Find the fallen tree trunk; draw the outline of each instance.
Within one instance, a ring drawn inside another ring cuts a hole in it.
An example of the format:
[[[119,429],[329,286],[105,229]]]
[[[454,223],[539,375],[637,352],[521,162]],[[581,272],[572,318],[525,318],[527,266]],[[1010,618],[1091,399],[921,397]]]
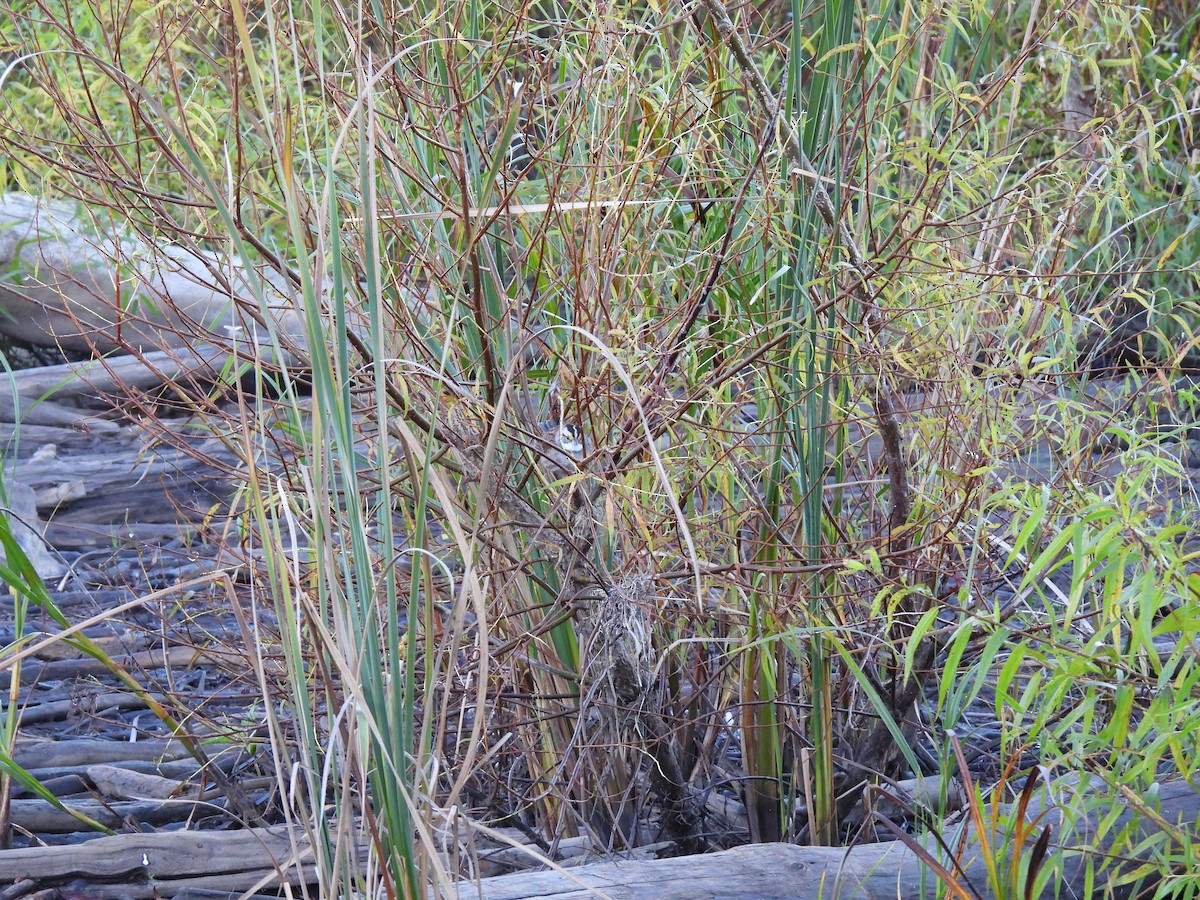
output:
[[[207,332],[226,338],[238,333],[267,335],[259,321],[269,316],[278,332],[296,339],[301,333],[292,288],[275,272],[250,268],[238,261],[180,247],[151,245],[119,230],[110,219],[74,204],[13,193],[0,195],[0,314],[4,314],[3,332],[11,338],[29,344],[60,347],[70,352],[146,351],[182,347]]]
[[[511,874],[460,885],[458,900],[527,900],[532,897],[565,900],[605,897],[615,900],[740,900],[747,897],[774,900],[820,897],[830,900],[912,900],[939,896],[939,878],[915,850],[898,841],[841,848],[769,844],[749,845],[713,854],[646,861],[615,861],[577,867],[570,870]],[[1049,850],[1042,868],[1059,872],[1036,896],[1088,896],[1089,869],[1094,873],[1094,889],[1112,888],[1104,896],[1133,897],[1135,884],[1116,885],[1116,880],[1163,847],[1147,840],[1157,835],[1169,845],[1174,828],[1193,839],[1200,814],[1200,792],[1182,781],[1161,786],[1153,811],[1125,798],[1103,799],[1058,782],[1052,792],[1042,790],[1027,811],[1029,842],[1024,848],[1013,848],[1010,829],[998,824],[990,848],[1004,873],[1015,851],[1030,856],[1033,842],[1047,825],[1051,830]],[[980,897],[1000,900],[1023,895],[1024,884],[992,886],[975,829],[965,826],[946,826],[942,839],[953,848],[965,832],[966,848],[960,855],[961,870],[956,869],[931,836],[921,842],[964,885],[971,884]],[[1123,808],[1114,822],[1099,826],[1114,804]],[[1104,868],[1104,857],[1122,859],[1120,868]],[[1088,805],[1088,810],[1063,807],[1064,800]],[[1005,816],[1014,816],[1013,807],[1000,807]],[[1058,803],[1047,801],[1049,793],[1061,799]]]
[[[283,873],[311,858],[304,840],[294,841],[286,828],[278,826],[222,832],[203,831],[130,834],[99,838],[74,846],[46,847],[0,851],[0,883],[10,883],[27,877],[41,885],[60,884],[75,879],[103,881],[197,877],[211,878],[216,873],[246,873],[244,880],[250,884],[275,872]]]
[[[114,402],[124,399],[129,392],[149,392],[168,385],[183,386],[194,384],[202,388],[214,383],[231,360],[230,352],[213,346],[148,353],[64,363],[14,371],[7,375],[8,388],[0,397],[0,421],[28,424],[78,425],[85,416],[84,410],[108,412]],[[70,421],[45,421],[44,409],[50,397],[57,404],[70,410]],[[244,343],[248,355],[239,359],[243,362],[254,362],[263,350]],[[94,427],[97,420],[89,418],[88,427]]]
[[[900,841],[840,848],[757,843],[713,854],[657,860],[619,860],[563,870],[516,874],[462,883],[456,892],[459,899],[504,900],[610,898],[614,900],[740,900],[745,897],[778,900],[813,897],[864,900],[932,898],[938,894],[939,879],[918,852]],[[1035,839],[1049,826],[1050,842],[1043,869],[1054,874],[1029,896],[1089,896],[1098,890],[1113,898],[1129,897],[1149,884],[1117,883],[1143,861],[1169,850],[1173,841],[1192,840],[1200,813],[1200,792],[1181,781],[1160,786],[1154,798],[1103,797],[1064,780],[1037,795],[1026,810],[1026,846],[1014,848],[1010,821],[1003,817],[989,835],[991,851],[1005,873],[1015,852],[1029,859]],[[77,846],[0,851],[0,883],[30,878],[38,886],[53,886],[77,879],[87,882],[121,881],[127,896],[169,896],[197,883],[192,878],[228,878],[226,889],[247,890],[282,879],[296,881],[296,864],[310,861],[305,840],[278,827],[222,832],[133,834],[93,840]],[[990,883],[977,835],[969,825],[946,825],[941,836],[951,848],[964,839],[956,868],[932,837],[921,842],[953,875],[969,896],[1000,899],[1025,895],[1024,884]],[[1119,814],[1100,828],[1115,805]],[[1003,816],[1014,816],[1013,806],[1004,806]],[[314,876],[305,865],[301,881]],[[160,752],[171,748],[161,743],[151,749]],[[1104,859],[1120,861],[1104,869]]]
[[[83,815],[110,829],[128,828],[132,822],[141,827],[157,826],[190,821],[202,816],[212,817],[226,811],[229,802],[223,797],[201,801],[185,798],[166,800],[122,801],[99,801],[65,797],[56,804],[40,799],[20,799],[10,801],[10,820],[14,827],[30,833],[42,835],[75,833],[84,827],[82,820],[71,813]],[[61,854],[65,848],[57,847]]]

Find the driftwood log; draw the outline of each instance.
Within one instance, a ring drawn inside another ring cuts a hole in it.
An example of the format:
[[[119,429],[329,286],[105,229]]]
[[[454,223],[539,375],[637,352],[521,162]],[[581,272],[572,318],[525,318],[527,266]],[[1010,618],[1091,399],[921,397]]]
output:
[[[292,293],[278,274],[248,269],[239,262],[178,247],[151,245],[132,236],[109,216],[73,204],[11,193],[0,195],[0,318],[5,319],[1,330],[14,340],[34,345],[57,346],[71,352],[149,351],[182,346],[207,332],[223,336],[258,332],[265,316],[271,316],[278,331],[296,338],[300,333]]]
[[[89,897],[171,897],[184,888],[217,887],[239,893],[285,882],[316,881],[305,842],[296,842],[285,827],[273,827],[221,832],[207,831],[120,835],[95,839],[79,845],[0,851],[0,885],[30,880],[40,887],[77,881],[124,882],[119,884],[89,886]]]
[[[805,847],[786,844],[753,844],[713,854],[658,860],[615,861],[581,866],[570,870],[513,874],[459,885],[458,899],[502,900],[611,898],[615,900],[741,900],[748,897],[775,900],[815,897],[862,900],[935,897],[938,880],[913,850],[898,841],[843,848]],[[35,887],[88,883],[88,897],[172,897],[196,887],[248,892],[315,879],[304,837],[277,827],[221,832],[130,834],[92,840],[80,845],[0,851],[0,883],[31,881]],[[1200,793],[1181,781],[1161,786],[1152,812],[1139,811],[1130,802],[1102,835],[1097,835],[1098,812],[1084,813],[1047,801],[1043,790],[1026,813],[1034,838],[1048,825],[1052,832],[1046,865],[1060,867],[1062,896],[1086,896],[1086,872],[1107,853],[1121,859],[1123,868],[1100,870],[1093,887],[1101,890],[1153,852],[1143,841],[1173,829],[1193,833],[1200,811]],[[989,885],[977,838],[971,828],[947,825],[942,838],[953,846],[964,832],[967,841],[957,882],[972,885],[982,899],[1023,895],[1023,886],[1003,888],[1002,895]],[[992,836],[992,848],[1004,869],[1013,855],[1007,833]],[[1138,885],[1114,885],[1108,897],[1131,897]],[[1074,786],[1056,785],[1053,796],[1080,798]],[[1052,896],[1053,880],[1039,896]],[[138,812],[151,814],[149,802]]]
[[[170,422],[160,422],[158,430],[141,428],[127,398],[145,393],[187,391],[202,397],[229,364],[243,359],[211,346],[38,367],[7,374],[7,389],[0,398],[0,440],[7,453],[2,475],[7,494],[5,507],[18,543],[45,582],[56,580],[66,571],[52,551],[75,547],[112,546],[114,539],[146,545],[178,537],[182,520],[199,520],[225,502],[231,489],[223,468],[237,466],[233,450],[209,440],[203,458],[178,446],[183,441],[161,440]]]
[[[581,866],[567,872],[551,871],[512,874],[459,885],[458,900],[528,900],[535,897],[568,900],[601,897],[623,900],[736,900],[752,897],[761,900],[792,900],[821,897],[827,900],[914,900],[938,896],[938,879],[915,851],[898,841],[846,847],[801,847],[789,844],[754,844],[712,854],[648,861],[614,861]],[[1200,792],[1182,781],[1161,785],[1152,812],[1139,811],[1131,801],[1117,797],[1102,805],[1098,796],[1090,796],[1094,811],[1084,813],[1046,799],[1052,794],[1064,802],[1083,798],[1075,786],[1056,785],[1054,792],[1041,791],[1027,811],[1027,821],[1032,822],[1030,844],[1020,851],[1027,855],[1044,827],[1052,829],[1045,867],[1060,866],[1061,880],[1057,896],[1089,896],[1086,885],[1089,864],[1097,871],[1094,886],[1101,890],[1153,853],[1140,843],[1176,827],[1193,841],[1200,815]],[[960,885],[972,884],[980,897],[1000,900],[1023,895],[1023,885],[998,894],[989,885],[977,835],[970,826],[947,825],[941,836],[952,847],[965,831],[968,848],[960,856],[962,871],[954,872]],[[1006,832],[992,837],[991,847],[1005,870],[1014,851]],[[1097,824],[1113,803],[1123,808],[1116,820],[1099,836]],[[1134,897],[1135,884],[1114,885],[1108,897]],[[936,841],[928,837],[921,843],[945,863],[947,854],[936,849]],[[1105,853],[1122,859],[1122,867],[1102,869]],[[1054,896],[1055,880],[1034,896]]]
[[[111,410],[112,404],[124,401],[130,393],[152,392],[166,385],[206,387],[214,383],[232,360],[230,351],[212,346],[199,345],[188,348],[157,351],[36,367],[8,373],[5,392],[0,398],[0,421],[63,427],[116,430],[117,425],[97,416]],[[260,359],[264,350],[244,341],[239,341],[246,352],[239,357],[240,361]]]

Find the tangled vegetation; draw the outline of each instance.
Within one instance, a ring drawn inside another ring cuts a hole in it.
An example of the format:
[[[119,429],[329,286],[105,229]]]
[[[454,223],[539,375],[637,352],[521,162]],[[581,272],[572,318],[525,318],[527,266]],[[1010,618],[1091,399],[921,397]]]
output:
[[[872,815],[872,797],[918,775],[939,784],[929,811],[893,816],[905,833],[942,821],[956,782],[980,833],[1000,831],[1030,771],[1089,808],[1193,775],[1200,710],[1200,571],[1194,462],[1200,239],[1200,16],[1186,4],[1063,0],[723,3],[341,3],[22,0],[0,12],[0,185],[81,202],[107,228],[239,262],[264,275],[231,301],[266,326],[263,357],[231,373],[223,390],[186,399],[186,414],[237,449],[245,465],[226,527],[230,549],[258,562],[247,596],[278,619],[252,660],[288,804],[279,813],[320,847],[328,897],[377,890],[407,897],[476,873],[476,838],[515,825],[550,856],[561,839],[585,835],[593,852],[714,850],[753,840],[841,846],[895,835]],[[1094,890],[1147,877],[1162,895],[1191,896],[1200,885],[1192,845],[1165,832],[1148,847],[1116,834],[1088,864]],[[990,891],[1050,890],[1064,871],[1060,846],[1036,853],[1030,845],[989,863]],[[970,896],[948,841],[938,860],[947,896]]]

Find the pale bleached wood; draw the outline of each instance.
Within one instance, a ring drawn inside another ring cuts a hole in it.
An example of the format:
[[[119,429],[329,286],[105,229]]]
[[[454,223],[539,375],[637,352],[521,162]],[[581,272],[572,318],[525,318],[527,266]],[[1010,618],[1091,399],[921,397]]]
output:
[[[52,551],[45,540],[45,524],[39,517],[35,493],[26,483],[6,477],[3,481],[3,501],[0,505],[16,544],[41,578],[48,581],[62,576],[66,570],[65,566]],[[8,552],[0,549],[0,556],[10,565],[15,565],[14,561],[8,559]]]
[[[491,900],[579,900],[600,896],[623,900],[739,900],[750,897],[769,900],[815,897],[863,900],[934,897],[935,881],[912,851],[896,842],[848,848],[801,847],[783,844],[752,845],[709,855],[650,861],[618,861],[577,867],[568,874],[552,872],[526,873],[461,884],[457,897]],[[140,891],[138,877],[153,876],[164,897],[208,877],[210,886],[230,890],[252,888],[257,876],[279,863],[287,869],[292,844],[282,827],[231,832],[191,832],[160,834],[132,834],[94,840],[81,845],[0,852],[0,882],[36,873],[40,886],[78,878],[97,881],[123,879]],[[1036,802],[1030,806],[1030,816],[1045,812],[1039,823],[1053,826],[1051,852],[1063,869],[1068,895],[1082,895],[1086,858],[1082,852],[1058,848],[1095,844],[1096,813],[1085,815]],[[1158,788],[1158,817],[1194,833],[1200,806],[1200,793],[1178,781]],[[1107,834],[1112,835],[1132,824],[1129,847],[1158,830],[1151,820],[1125,809]],[[969,849],[962,859],[968,876],[984,898],[991,897],[978,853]],[[1073,786],[1057,784],[1053,795],[1075,803],[1082,799]],[[1011,850],[998,841],[995,848],[1006,861]],[[1114,890],[1114,897],[1129,896],[1130,885]],[[954,826],[946,826],[945,835],[950,842],[956,838]]]
[[[98,881],[148,877],[161,878],[208,877],[214,873],[261,872],[278,867],[281,871],[289,868],[293,850],[293,841],[284,826],[221,832],[201,831],[126,834],[99,838],[77,845],[0,851],[0,884],[35,874],[40,884],[56,884],[79,878]]]
[[[96,765],[87,768],[87,775],[97,790],[104,796],[122,800],[165,799],[181,797],[195,798],[199,791],[199,786],[191,786],[183,782],[153,774],[138,773],[122,767],[107,765]]]
[[[168,666],[186,669],[198,665],[236,664],[240,659],[230,651],[223,651],[218,648],[206,651],[186,646],[175,646],[162,650],[154,649],[111,657],[113,663],[125,671],[136,672],[142,669],[155,669]],[[91,675],[105,675],[112,671],[104,662],[89,656],[28,665],[22,670],[22,680],[29,683],[39,680],[56,680]],[[10,682],[11,674],[6,670],[0,672],[0,688],[6,688]]]
[[[139,529],[157,525],[157,533],[171,539],[179,537],[182,520],[199,521],[226,503],[233,490],[227,471],[236,467],[234,451],[214,441],[205,446],[204,457],[154,440],[152,436],[131,425],[116,430],[85,451],[69,449],[61,454],[56,446],[44,446],[33,454],[21,456],[4,467],[4,482],[32,490],[32,508],[47,514],[52,522],[42,530],[49,544],[62,550],[87,544],[86,534],[63,534],[66,529],[98,531],[91,543],[97,546],[113,546],[113,538],[123,543],[136,536],[155,541],[136,534]],[[58,577],[51,568],[42,577]]]
[[[203,772],[199,764],[191,757],[180,760],[113,760],[101,764],[138,774],[157,775],[173,780],[187,782],[203,779]],[[86,775],[96,763],[71,766],[59,766],[26,770],[38,781],[77,775]],[[225,775],[230,774],[239,762],[244,762],[247,756],[240,753],[227,752],[212,759],[206,768],[220,768]],[[114,741],[96,741],[95,744],[112,746],[118,743]]]
[[[82,206],[15,193],[0,194],[0,313],[0,330],[18,341],[82,352],[109,353],[130,348],[145,351],[184,346],[197,335],[209,333],[224,337],[233,332],[267,334],[258,321],[264,313],[273,319],[276,332],[298,338],[302,332],[295,293],[285,279],[265,266],[253,271],[238,260],[170,245],[156,246],[138,239],[109,216],[95,215]]]
[[[230,365],[276,365],[280,359],[272,349],[260,347],[244,339],[219,346],[201,343],[182,348],[149,351],[135,355],[124,355],[24,369],[8,373],[6,389],[0,396],[0,421],[60,427],[73,423],[97,429],[114,424],[97,418],[93,413],[106,410],[128,392],[147,392],[165,385],[208,387],[224,376]],[[282,361],[291,367],[301,364],[297,357],[289,356]]]
[[[616,900],[793,900],[821,897],[827,900],[918,900],[937,896],[937,880],[914,851],[896,841],[843,848],[803,847],[787,844],[750,845],[712,854],[651,861],[616,861],[578,867],[568,872],[517,873],[459,885],[458,900],[582,900],[603,895]],[[1102,811],[1114,805],[1123,810],[1101,840],[1113,840],[1129,824],[1133,833],[1120,837],[1120,848],[1097,846],[1096,831],[1100,813],[1058,808],[1043,789],[1029,807],[1028,818],[1038,821],[1034,839],[1045,825],[1052,827],[1050,857],[1063,867],[1063,896],[1084,896],[1088,856],[1074,847],[1095,847],[1097,853],[1110,848],[1125,853],[1141,839],[1161,832],[1150,818],[1139,816],[1122,797],[1096,804]],[[1156,801],[1161,819],[1195,838],[1200,813],[1200,793],[1182,781],[1160,786]],[[961,861],[968,878],[984,900],[1010,900],[987,889],[986,870],[971,828],[966,828],[970,841]],[[1052,795],[1074,804],[1101,799],[1079,793],[1076,785],[1057,783]],[[1007,862],[1013,852],[1002,833],[992,844],[998,858]],[[953,846],[962,826],[946,825],[942,836]],[[1118,898],[1132,895],[1132,886],[1125,885],[1106,895]],[[1109,879],[1102,874],[1095,883],[1103,888]],[[925,838],[926,847],[936,846],[932,838]]]
[[[154,351],[136,356],[128,355],[30,368],[13,372],[9,377],[12,391],[25,401],[33,401],[49,396],[76,398],[119,394],[128,389],[146,391],[166,383],[189,379],[210,384],[231,357],[228,352],[212,346],[203,346],[198,348]],[[12,409],[10,397],[0,398],[0,417]]]
[[[754,844],[712,854],[648,861],[618,861],[575,867],[567,874],[548,871],[502,876],[459,886],[459,900],[478,897],[487,900],[527,900],[532,897],[577,900],[606,896],[619,900],[744,900],[795,900],[812,897],[910,897],[906,893],[897,894],[896,878],[911,854],[895,842],[857,848],[848,855],[844,849],[807,847],[784,844]],[[852,890],[866,885],[869,893],[856,893]],[[834,885],[841,871],[841,892]]]
[[[256,893],[247,895],[247,891],[254,889],[267,891],[283,883],[296,886],[302,883],[314,885],[318,882],[315,866],[304,866],[290,869],[282,879],[270,870],[250,871],[226,875],[201,876],[197,878],[156,880],[148,883],[114,884],[88,884],[80,886],[89,900],[159,900],[164,897],[179,900],[277,900],[278,895]],[[308,897],[318,897],[317,889],[309,887]],[[304,896],[301,892],[293,890],[292,897]]]
[[[80,692],[79,696],[63,700],[56,700],[28,705],[19,712],[19,721],[22,726],[26,726],[60,720],[92,711],[97,712],[107,709],[131,709],[146,708],[146,701],[131,692],[109,692],[88,694]],[[150,694],[155,700],[162,702],[168,699],[165,694]]]
[[[175,760],[190,758],[190,754],[181,742],[168,740],[148,740],[133,742],[119,742],[102,740],[81,739],[61,741],[37,741],[19,742],[12,755],[16,764],[26,770],[88,765],[130,760],[146,761]]]
[[[143,826],[158,826],[222,814],[228,803],[223,797],[201,802],[188,800],[105,801],[71,798],[63,801],[66,810],[40,799],[23,799],[10,801],[9,817],[13,826],[34,834],[70,834],[86,828],[83,822],[67,810],[72,810],[87,817],[108,829],[123,829],[134,823]],[[0,873],[4,871],[4,856],[0,854]],[[67,852],[68,848],[58,847],[58,851]],[[0,874],[0,883],[5,877]]]
[[[120,630],[116,633],[95,633],[95,629],[89,630],[85,629],[93,646],[110,656],[141,651],[153,645],[153,640],[148,634],[132,632],[127,626],[117,625]],[[53,632],[31,632],[29,638],[35,645],[36,652],[31,654],[33,658],[47,662],[58,660],[81,658],[84,654],[78,646],[61,641],[53,642],[46,642]]]

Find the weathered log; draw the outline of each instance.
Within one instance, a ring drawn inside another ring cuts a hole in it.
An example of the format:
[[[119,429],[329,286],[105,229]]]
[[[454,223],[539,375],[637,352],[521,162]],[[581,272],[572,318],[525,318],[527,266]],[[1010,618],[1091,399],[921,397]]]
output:
[[[38,780],[39,787],[58,797],[63,797],[85,793],[90,790],[91,785],[83,775],[76,774]],[[35,792],[18,783],[12,786],[12,799],[35,799],[43,795],[39,792]]]
[[[0,890],[0,900],[18,900],[21,898],[33,897],[32,893],[37,887],[36,882],[31,879],[22,879]]]
[[[136,671],[142,669],[157,669],[167,666],[185,668],[201,664],[216,665],[244,663],[244,657],[239,658],[231,651],[226,651],[216,648],[205,650],[184,646],[174,646],[165,650],[148,650],[111,657],[112,662],[126,671]],[[22,669],[22,681],[31,683],[38,680],[55,680],[90,675],[106,675],[112,670],[103,662],[88,655],[73,659],[68,659],[29,665]],[[0,689],[9,686],[11,676],[9,671],[4,670],[0,672]]]
[[[145,884],[117,885],[85,885],[88,900],[157,900],[168,897],[178,900],[278,900],[279,894],[246,893],[257,884],[268,890],[273,886],[284,883],[296,886],[302,883],[315,884],[318,880],[315,867],[307,866],[298,870],[294,868],[282,879],[271,877],[271,873],[242,873],[232,876],[217,876],[188,879],[171,879]],[[301,895],[299,891],[292,891],[293,896]]]
[[[602,896],[624,900],[682,900],[755,897],[764,900],[818,896],[834,898],[918,898],[935,896],[936,880],[913,851],[897,841],[849,848],[800,847],[786,844],[757,844],[709,855],[650,861],[620,861],[583,866],[568,873],[546,872],[511,875],[461,885],[457,896],[504,900],[525,900],[537,897],[573,900]],[[110,881],[153,876],[164,896],[198,883],[191,879],[208,878],[208,888],[253,890],[260,877],[277,869],[297,878],[292,851],[304,847],[294,847],[284,828],[270,828],[231,832],[133,834],[94,840],[78,846],[14,850],[0,853],[0,882],[34,875],[40,884],[56,884],[75,878]],[[1120,846],[1098,846],[1096,828],[1100,813],[1082,814],[1034,801],[1029,810],[1035,836],[1047,824],[1053,829],[1050,856],[1062,868],[1064,883],[1080,896],[1089,853],[1117,850],[1131,863],[1128,849],[1159,830],[1152,819],[1126,807],[1106,833],[1111,836],[1132,825]],[[1180,781],[1160,787],[1155,805],[1157,817],[1168,825],[1193,830],[1200,812],[1200,793]],[[983,898],[997,896],[988,887],[977,844],[968,843],[960,881],[970,880]],[[1001,833],[992,848],[1006,864],[1013,850],[1004,844],[1009,835]],[[1117,887],[1112,896],[1129,896],[1133,885]],[[1054,796],[1074,796],[1059,784]],[[947,843],[955,843],[954,828],[946,828]]]
[[[84,521],[56,522],[53,518],[46,526],[45,538],[52,546],[60,550],[71,549],[83,550],[100,549],[110,549],[124,545],[139,546],[151,546],[176,540],[194,531],[186,524],[166,522],[155,523],[118,521],[91,523]],[[77,592],[65,592],[61,595],[71,598],[76,605],[86,602],[88,597]]]
[[[30,368],[9,373],[7,389],[0,397],[0,421],[52,427],[86,427],[93,430],[118,427],[114,423],[94,416],[93,412],[108,412],[112,405],[130,392],[151,392],[169,384],[187,390],[191,385],[203,390],[220,380],[232,364],[246,365],[277,364],[277,359],[273,351],[243,339],[224,343],[236,347],[236,352],[212,345],[196,346]],[[288,356],[283,362],[294,367],[301,361]]]
[[[89,900],[157,900],[168,897],[219,897],[231,900],[244,900],[249,890],[266,888],[285,883],[295,886],[302,883],[315,884],[319,880],[314,866],[292,867],[281,879],[273,870],[265,869],[228,874],[217,874],[181,879],[156,879],[152,882],[119,885],[87,884],[84,889]],[[254,893],[251,897],[263,896]],[[293,891],[293,896],[300,892]]]
[[[123,653],[133,653],[149,648],[153,642],[150,636],[123,628],[117,633],[108,632],[97,634],[94,629],[83,629],[88,636],[93,647],[111,656]],[[49,662],[59,660],[80,658],[85,654],[78,647],[61,640],[52,640],[56,636],[51,632],[26,631],[27,638],[34,643],[31,656],[36,659]]]
[[[212,383],[230,359],[230,353],[212,346],[148,352],[138,356],[118,356],[25,369],[9,373],[10,396],[0,397],[0,418],[8,419],[14,411],[11,394],[15,394],[22,402],[31,404],[51,396],[97,405],[96,397],[121,395],[127,390],[148,391],[165,384],[191,380],[204,384]]]
[[[136,878],[164,878],[210,877],[213,872],[232,873],[242,872],[262,874],[273,870],[286,872],[309,858],[304,841],[295,842],[286,827],[266,827],[223,832],[197,831],[158,833],[135,833],[98,838],[76,846],[31,848],[0,851],[0,884],[31,876],[43,884],[58,884],[74,879],[114,880]]]
[[[122,800],[167,799],[182,797],[194,800],[199,791],[199,786],[189,785],[185,782],[167,778],[158,775],[134,772],[126,768],[108,765],[95,765],[87,769],[88,778],[100,793],[105,796]]]
[[[133,591],[122,588],[115,589],[102,589],[90,591],[51,591],[51,598],[58,609],[63,611],[80,607],[89,607],[93,610],[111,608],[125,603],[138,596]],[[0,595],[0,613],[11,614],[15,604],[11,595]]]
[[[4,448],[8,459],[28,456],[42,446],[53,445],[59,448],[86,451],[95,447],[102,439],[98,433],[80,429],[78,421],[71,427],[40,425],[25,423],[18,424],[5,420],[0,415],[0,443]]]
[[[600,895],[617,900],[739,900],[746,897],[774,900],[819,897],[841,900],[913,900],[936,897],[938,880],[914,850],[897,841],[841,848],[769,844],[749,845],[713,854],[648,861],[617,861],[588,865],[565,872],[518,873],[462,884],[458,891],[459,900],[528,900],[532,898],[583,900]],[[1120,797],[1111,801],[1123,810],[1101,837],[1097,832],[1102,812],[1069,810],[1048,801],[1044,789],[1029,807],[1031,840],[1047,825],[1052,829],[1048,863],[1062,866],[1062,896],[1083,896],[1089,862],[1099,870],[1104,852],[1120,853],[1125,871],[1136,862],[1134,848],[1145,838],[1161,832],[1151,817],[1140,815]],[[1154,807],[1159,818],[1194,838],[1200,816],[1200,792],[1182,781],[1161,786]],[[968,839],[959,881],[972,883],[981,898],[1008,899],[990,890],[977,837],[969,826],[947,827],[942,832],[948,845],[956,845],[958,828],[965,829]],[[1011,857],[1010,834],[1000,827],[992,838],[992,849],[1005,868]],[[1057,785],[1052,795],[1069,800],[1080,798],[1074,789]],[[1134,885],[1121,885],[1105,896],[1132,897]],[[922,843],[940,860],[946,857],[928,837]],[[1102,887],[1117,870],[1110,869],[1095,882]],[[1152,850],[1140,847],[1144,859]],[[1052,897],[1053,883],[1043,895]],[[1133,834],[1121,834],[1127,826]],[[1001,807],[1008,816],[1012,808]]]
[[[178,800],[125,801],[107,802],[73,799],[63,804],[69,809],[84,815],[109,829],[125,828],[131,821],[147,827],[185,821],[201,816],[210,816],[223,811],[228,802],[223,797],[206,801]],[[69,812],[41,799],[11,800],[9,814],[12,824],[29,832],[40,834],[60,834],[77,832],[84,827],[80,820]]]
[[[25,770],[87,765],[132,760],[154,762],[164,760],[180,760],[191,756],[182,742],[170,740],[147,740],[135,742],[122,742],[80,739],[81,740],[18,742],[13,754],[15,763]]]
[[[116,431],[102,445],[85,454],[59,455],[54,448],[45,448],[6,467],[5,480],[18,482],[32,488],[37,508],[54,510],[56,525],[77,521],[88,524],[178,522],[182,507],[207,512],[229,494],[227,480],[220,472],[176,448],[148,443],[146,436],[131,428]],[[223,456],[232,463],[231,452]]]
[[[238,767],[246,762],[248,755],[240,752],[227,752],[213,758],[202,768],[193,760],[177,761],[122,760],[105,764],[26,769],[32,779],[58,796],[81,793],[94,789],[107,797],[130,800],[156,798],[161,791],[151,785],[166,786],[162,783],[142,780],[158,778],[173,786],[183,785],[187,788],[179,795],[192,799],[205,799],[215,795],[210,787],[215,778],[215,769],[226,779]],[[38,796],[19,783],[13,786],[14,799],[32,799]],[[249,790],[253,787],[245,779],[238,783]],[[98,741],[97,746],[112,745],[117,743]],[[164,794],[163,799],[174,794]],[[204,787],[205,794],[198,793]]]
[[[184,346],[189,339],[206,331],[223,336],[235,331],[258,333],[257,318],[265,301],[278,333],[299,336],[292,292],[282,277],[268,270],[253,271],[236,261],[172,246],[151,246],[76,204],[49,201],[23,194],[0,194],[0,296],[0,329],[12,338],[29,344],[57,346],[73,352],[111,352],[118,349],[151,350]]]
[[[903,880],[896,881],[910,852],[894,841],[851,849],[804,847],[788,844],[752,844],[716,853],[647,861],[616,861],[579,866],[566,873],[551,871],[505,875],[459,886],[459,900],[478,897],[487,900],[521,900],[552,897],[556,900],[582,900],[603,896],[619,900],[703,900],[754,898],[761,900],[791,900],[808,897],[913,897],[921,895],[905,893]],[[855,893],[845,887],[866,885],[877,872],[890,887],[890,891]]]
[[[278,900],[278,894],[269,894],[249,893],[239,890],[224,890],[213,888],[205,882],[205,887],[181,887],[171,895],[176,900]],[[92,895],[98,900],[106,900],[106,895],[92,891]],[[137,899],[140,895],[136,893],[121,895],[121,900],[126,896]]]
[[[96,765],[103,765],[137,774],[156,775],[179,781],[188,782],[204,779],[204,769],[219,768],[227,776],[241,763],[245,763],[248,756],[242,753],[227,752],[210,760],[209,764],[202,769],[196,761],[190,757],[182,760],[135,760],[123,759],[105,760],[105,747],[124,746],[124,742],[98,740],[92,742],[97,748],[97,759],[91,763],[69,766],[58,766],[28,769],[29,776],[40,782],[60,778],[86,775]]]
[[[99,694],[85,694],[76,698],[39,703],[25,707],[19,713],[20,724],[27,726],[65,719],[76,713],[89,711],[94,712],[106,709],[131,709],[146,708],[146,700],[128,692],[107,692]],[[161,694],[151,694],[155,699],[161,702],[168,698]]]

